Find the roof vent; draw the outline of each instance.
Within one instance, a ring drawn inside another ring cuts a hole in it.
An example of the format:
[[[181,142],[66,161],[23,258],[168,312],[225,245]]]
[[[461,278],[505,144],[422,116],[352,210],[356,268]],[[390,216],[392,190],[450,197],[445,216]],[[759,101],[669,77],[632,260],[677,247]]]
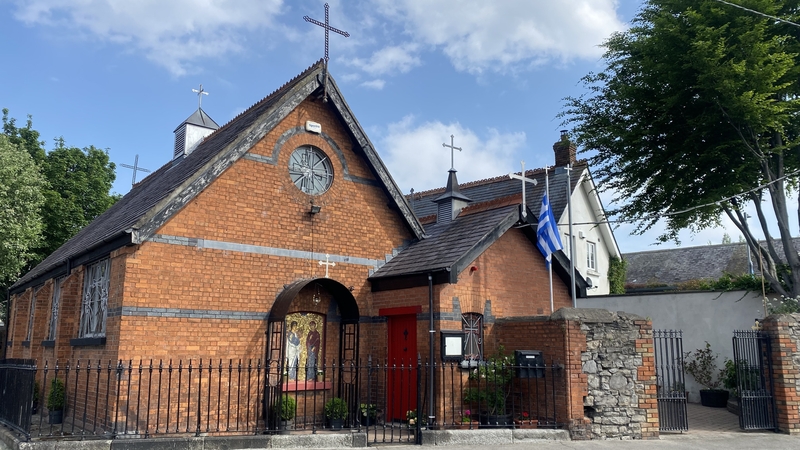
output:
[[[200,108],[175,129],[175,136],[174,159],[186,156],[192,152],[203,139],[219,128],[219,125],[215,122]]]

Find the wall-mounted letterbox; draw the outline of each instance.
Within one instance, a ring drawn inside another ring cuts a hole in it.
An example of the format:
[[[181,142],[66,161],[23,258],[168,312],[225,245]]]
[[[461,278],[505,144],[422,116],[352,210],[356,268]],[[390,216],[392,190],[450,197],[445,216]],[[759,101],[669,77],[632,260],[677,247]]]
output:
[[[515,350],[515,356],[516,374],[517,378],[543,378],[545,369],[544,366],[544,360],[541,351],[535,350]]]

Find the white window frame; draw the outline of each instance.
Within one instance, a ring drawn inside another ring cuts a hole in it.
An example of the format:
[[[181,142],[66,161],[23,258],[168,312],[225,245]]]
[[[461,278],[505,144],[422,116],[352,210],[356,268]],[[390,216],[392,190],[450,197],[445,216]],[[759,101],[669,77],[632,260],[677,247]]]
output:
[[[110,284],[110,259],[106,258],[93,264],[86,266],[84,277],[84,287],[81,305],[81,312],[79,332],[78,338],[88,338],[105,337],[107,313],[109,284]]]
[[[62,290],[61,289],[65,277],[60,277],[55,280],[51,305],[51,312],[47,340],[52,341],[56,339],[57,326],[58,322],[60,307]]]
[[[597,244],[591,241],[587,241],[587,270],[597,271]]]

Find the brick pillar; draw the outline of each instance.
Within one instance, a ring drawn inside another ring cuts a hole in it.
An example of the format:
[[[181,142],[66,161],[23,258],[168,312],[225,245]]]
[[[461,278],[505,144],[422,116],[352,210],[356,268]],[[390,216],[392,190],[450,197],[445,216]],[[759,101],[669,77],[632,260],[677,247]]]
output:
[[[637,377],[639,382],[643,385],[643,394],[639,395],[639,407],[646,411],[646,422],[641,425],[642,439],[658,439],[659,435],[659,420],[657,398],[657,379],[655,365],[654,345],[652,327],[652,322],[649,320],[635,320],[633,324],[639,327],[639,337],[636,341],[636,353],[640,355],[642,359],[642,364],[638,369]]]
[[[771,337],[773,368],[772,390],[776,402],[778,427],[781,432],[792,434],[800,434],[800,370],[798,356],[798,340],[800,340],[800,314],[770,316],[763,321],[763,330]]]

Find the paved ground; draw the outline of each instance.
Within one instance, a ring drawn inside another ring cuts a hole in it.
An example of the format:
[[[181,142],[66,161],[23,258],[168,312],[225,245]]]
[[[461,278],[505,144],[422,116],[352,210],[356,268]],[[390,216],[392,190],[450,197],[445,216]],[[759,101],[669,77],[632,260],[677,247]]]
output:
[[[668,449],[749,450],[765,450],[800,449],[800,436],[791,436],[770,432],[744,432],[739,429],[737,416],[722,408],[709,408],[694,404],[688,404],[689,431],[685,433],[662,433],[661,439],[650,441],[621,441],[617,440],[597,441],[538,441],[527,444],[499,446],[480,445],[462,446],[456,448],[468,450],[513,450],[532,449],[536,450],[605,449],[659,450]],[[412,450],[416,449],[439,450],[453,449],[457,447],[420,447],[409,445],[381,445],[376,447],[382,450]],[[7,450],[1,440],[0,450]]]

